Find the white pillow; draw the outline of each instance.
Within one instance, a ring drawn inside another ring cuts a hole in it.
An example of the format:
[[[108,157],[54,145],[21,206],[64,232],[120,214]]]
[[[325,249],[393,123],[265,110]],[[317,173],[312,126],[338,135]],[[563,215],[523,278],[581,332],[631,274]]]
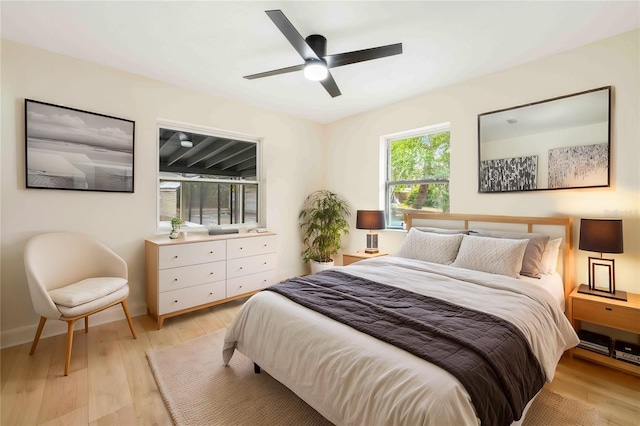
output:
[[[431,227],[413,227],[410,229],[415,229],[422,232],[428,232],[440,234],[469,234],[469,230],[463,229],[451,229]]]
[[[428,262],[443,264],[450,264],[455,260],[462,238],[463,234],[439,234],[427,232],[422,232],[411,228],[402,243],[395,256],[420,260]]]
[[[526,239],[502,239],[486,237],[464,235],[456,258],[451,266],[469,269],[518,278],[522,266],[522,262],[528,242]]]
[[[540,263],[540,273],[547,274],[552,274],[556,271],[559,249],[563,238],[556,238],[558,239],[549,240],[546,245]]]

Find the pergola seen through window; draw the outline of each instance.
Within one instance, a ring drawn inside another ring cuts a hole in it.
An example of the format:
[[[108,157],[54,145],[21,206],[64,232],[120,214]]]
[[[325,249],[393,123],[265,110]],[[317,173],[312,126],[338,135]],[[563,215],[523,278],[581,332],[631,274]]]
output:
[[[159,221],[169,221],[174,217],[179,217],[186,222],[207,226],[234,224],[259,224],[259,182],[258,175],[259,156],[258,142],[220,135],[195,132],[160,126],[158,131],[159,141]]]

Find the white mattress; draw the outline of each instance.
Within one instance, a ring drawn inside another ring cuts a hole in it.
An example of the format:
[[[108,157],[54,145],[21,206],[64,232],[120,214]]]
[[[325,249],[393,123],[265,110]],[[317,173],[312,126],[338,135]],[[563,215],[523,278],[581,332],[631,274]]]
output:
[[[228,328],[223,351],[224,362],[228,364],[235,348],[246,355],[335,424],[361,424],[466,425],[479,423],[467,391],[450,373],[411,354],[303,307],[274,292],[263,291],[250,298]],[[551,293],[539,285],[523,285],[526,281],[401,258],[381,257],[348,265],[342,271],[383,283],[397,286],[493,314],[509,321],[523,331],[542,367],[548,382],[552,379],[558,361],[563,352],[579,343],[576,335]]]
[[[533,278],[524,276],[520,276],[519,279],[531,284],[536,285],[548,291],[555,300],[562,311],[564,312],[565,308],[565,297],[562,277],[557,271],[552,274],[541,274],[540,279]]]

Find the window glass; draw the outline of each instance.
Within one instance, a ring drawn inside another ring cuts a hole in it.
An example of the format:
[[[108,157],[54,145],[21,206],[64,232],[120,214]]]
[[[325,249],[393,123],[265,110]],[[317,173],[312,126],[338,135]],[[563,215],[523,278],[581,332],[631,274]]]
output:
[[[397,136],[386,139],[387,148],[386,163],[387,176],[385,186],[385,206],[388,228],[402,228],[405,213],[415,211],[449,212],[449,174],[450,160],[449,156],[450,134],[448,125],[435,127],[419,132],[407,132],[410,136]]]
[[[159,131],[159,222],[166,222],[177,216],[187,223],[205,226],[243,224],[259,224],[258,200],[260,183],[258,179],[259,150],[257,142],[209,134],[169,128],[160,126]]]

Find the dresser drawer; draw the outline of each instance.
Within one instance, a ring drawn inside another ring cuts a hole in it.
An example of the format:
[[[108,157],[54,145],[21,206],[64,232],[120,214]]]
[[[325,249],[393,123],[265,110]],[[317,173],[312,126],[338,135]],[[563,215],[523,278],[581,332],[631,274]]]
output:
[[[227,241],[227,259],[233,259],[269,253],[274,253],[276,250],[276,235],[268,235],[270,236],[252,237],[232,239]]]
[[[209,241],[204,242],[185,244],[177,244],[162,246],[159,249],[159,269],[165,269],[225,260],[226,254],[226,241]]]
[[[253,274],[227,280],[227,297],[231,297],[262,289],[276,283],[276,271],[274,270],[269,271],[256,274]]]
[[[227,277],[232,278],[266,271],[276,269],[276,265],[277,257],[276,253],[272,253],[268,254],[260,255],[246,258],[240,258],[227,261]]]
[[[220,281],[216,282],[164,292],[159,294],[159,310],[158,314],[160,315],[191,308],[196,306],[213,302],[224,299],[226,295],[225,281]]]
[[[181,288],[223,280],[226,278],[226,263],[224,261],[174,268],[159,270],[159,292],[174,290]]]
[[[573,299],[573,318],[614,328],[625,330],[636,333],[640,333],[640,310],[620,306],[616,305],[578,299]]]

